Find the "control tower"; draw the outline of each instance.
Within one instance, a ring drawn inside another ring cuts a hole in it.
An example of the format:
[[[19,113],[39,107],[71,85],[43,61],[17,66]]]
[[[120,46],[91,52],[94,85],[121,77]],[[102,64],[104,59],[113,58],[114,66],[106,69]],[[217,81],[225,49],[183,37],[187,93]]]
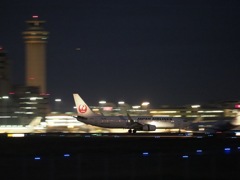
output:
[[[25,41],[26,65],[26,73],[25,77],[27,86],[32,86],[39,87],[40,91],[40,93],[46,93],[46,45],[49,32],[45,31],[43,27],[44,21],[38,19],[38,16],[32,16],[32,19],[27,21],[26,22],[28,26],[26,30],[26,31],[23,32],[23,37]]]

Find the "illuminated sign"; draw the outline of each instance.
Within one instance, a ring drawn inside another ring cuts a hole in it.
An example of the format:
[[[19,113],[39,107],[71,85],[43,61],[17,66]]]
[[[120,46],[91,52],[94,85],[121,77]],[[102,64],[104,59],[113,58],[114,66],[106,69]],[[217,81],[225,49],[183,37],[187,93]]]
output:
[[[235,107],[236,108],[240,108],[240,104],[236,104]]]

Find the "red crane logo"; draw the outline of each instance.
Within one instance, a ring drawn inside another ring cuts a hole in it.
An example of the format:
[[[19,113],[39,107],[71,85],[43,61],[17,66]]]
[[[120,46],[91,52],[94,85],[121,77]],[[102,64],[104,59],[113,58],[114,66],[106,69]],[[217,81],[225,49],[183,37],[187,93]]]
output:
[[[78,110],[79,113],[85,113],[87,111],[87,107],[84,103],[84,105],[79,105]]]

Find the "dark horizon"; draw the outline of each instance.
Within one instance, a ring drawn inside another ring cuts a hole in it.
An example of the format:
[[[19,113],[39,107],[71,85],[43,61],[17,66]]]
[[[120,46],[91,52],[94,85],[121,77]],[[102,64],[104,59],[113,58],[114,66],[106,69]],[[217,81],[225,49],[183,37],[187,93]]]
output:
[[[240,99],[240,86],[238,82],[240,50],[240,26],[239,22],[240,16],[240,1],[212,1],[202,0],[192,2],[187,0],[181,1],[173,0],[160,2],[143,0],[135,1],[104,1],[100,0],[66,1],[55,3],[44,0],[35,2],[29,0],[22,2],[15,0],[2,0],[0,10],[0,45],[6,49],[11,65],[12,73],[12,80],[14,84],[24,84],[24,70],[25,56],[24,42],[21,34],[26,28],[25,21],[31,19],[31,15],[39,15],[39,20],[46,20],[45,29],[50,32],[47,47],[47,89],[52,99],[61,98],[65,106],[71,109],[73,105],[72,93],[79,93],[88,105],[97,105],[98,101],[103,99],[107,101],[116,103],[121,100],[132,105],[136,105],[148,100],[153,108],[157,108],[163,105],[181,105]]]

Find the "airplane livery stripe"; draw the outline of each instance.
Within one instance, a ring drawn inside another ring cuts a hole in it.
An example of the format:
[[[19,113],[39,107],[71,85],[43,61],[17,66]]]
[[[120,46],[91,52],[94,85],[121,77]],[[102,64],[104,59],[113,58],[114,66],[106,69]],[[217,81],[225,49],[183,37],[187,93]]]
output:
[[[166,117],[138,117],[137,120],[172,120],[172,118]]]

